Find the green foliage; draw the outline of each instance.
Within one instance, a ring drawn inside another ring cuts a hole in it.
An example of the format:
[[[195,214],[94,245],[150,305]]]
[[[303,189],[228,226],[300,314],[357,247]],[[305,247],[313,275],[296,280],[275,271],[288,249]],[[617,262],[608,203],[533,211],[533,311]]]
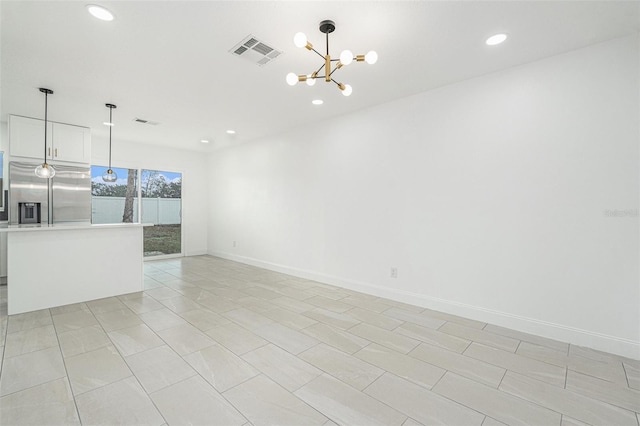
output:
[[[154,171],[143,171],[142,182],[142,197],[151,198],[181,198],[181,179],[173,182],[167,181],[164,175]],[[126,197],[127,189],[127,185],[119,184],[109,184],[97,182],[92,182],[92,196],[119,197]]]

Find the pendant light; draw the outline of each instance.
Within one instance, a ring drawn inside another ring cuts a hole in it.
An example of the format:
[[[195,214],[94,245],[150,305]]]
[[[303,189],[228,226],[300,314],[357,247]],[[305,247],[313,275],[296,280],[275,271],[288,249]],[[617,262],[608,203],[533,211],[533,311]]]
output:
[[[103,181],[108,182],[114,182],[118,179],[116,172],[113,171],[111,167],[111,147],[112,143],[111,138],[113,124],[112,117],[112,112],[116,105],[108,103],[104,105],[110,109],[110,117],[109,122],[104,124],[109,125],[109,165],[108,170],[103,173],[102,177]]]
[[[40,165],[35,168],[35,175],[40,178],[51,179],[55,174],[55,168],[47,163],[47,139],[48,109],[48,105],[47,101],[48,99],[48,95],[55,93],[52,90],[44,88],[39,88],[39,91],[45,94],[45,120],[44,155],[44,162]]]

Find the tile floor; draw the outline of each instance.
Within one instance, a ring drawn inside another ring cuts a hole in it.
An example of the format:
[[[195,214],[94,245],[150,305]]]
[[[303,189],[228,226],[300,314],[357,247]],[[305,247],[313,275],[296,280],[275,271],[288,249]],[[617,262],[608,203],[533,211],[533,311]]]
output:
[[[144,292],[6,317],[6,286],[0,287],[0,425],[106,424],[155,425],[421,425],[640,425],[640,362],[425,309],[208,256],[146,262]]]

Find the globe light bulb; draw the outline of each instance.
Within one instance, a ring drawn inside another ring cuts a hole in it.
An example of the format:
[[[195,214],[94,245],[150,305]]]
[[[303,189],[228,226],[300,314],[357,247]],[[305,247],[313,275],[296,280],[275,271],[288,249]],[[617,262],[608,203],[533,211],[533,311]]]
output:
[[[306,84],[309,86],[314,86],[317,80],[310,75],[308,77],[307,75]]]
[[[104,182],[115,182],[117,179],[118,178],[116,172],[109,168],[108,170],[103,173],[102,178]]]
[[[369,51],[365,56],[365,60],[368,64],[372,64],[371,65],[376,63],[378,59],[378,54],[374,51]]]
[[[288,73],[286,77],[286,81],[288,85],[292,86],[296,85],[298,81],[298,77],[295,73],[291,72],[292,73]]]
[[[500,34],[496,34],[488,38],[485,42],[486,44],[491,46],[500,44],[506,40],[507,38],[507,34],[501,33]]]
[[[350,64],[353,60],[353,53],[349,50],[345,50],[343,51],[342,51],[339,58],[341,63],[346,66]]]
[[[342,90],[342,94],[345,96],[350,96],[352,92],[352,86],[351,86],[348,84],[346,84],[344,90]]]
[[[52,166],[45,162],[35,168],[35,175],[40,178],[49,179],[55,176],[55,170]]]
[[[295,46],[301,48],[306,46],[307,42],[307,38],[305,34],[301,32],[299,32],[294,35],[294,40],[293,38],[294,44]]]

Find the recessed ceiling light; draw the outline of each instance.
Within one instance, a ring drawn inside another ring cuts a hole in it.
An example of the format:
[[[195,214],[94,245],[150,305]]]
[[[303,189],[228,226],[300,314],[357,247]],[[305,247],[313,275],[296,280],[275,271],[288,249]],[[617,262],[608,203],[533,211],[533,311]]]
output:
[[[209,142],[209,140],[204,140],[204,139],[200,141],[201,143],[208,144]]]
[[[312,104],[315,105],[321,105],[323,104],[323,100],[317,99],[313,100],[312,99]]]
[[[237,132],[234,130],[227,130],[226,133],[229,134],[234,134]]]
[[[496,34],[490,37],[486,40],[486,44],[491,46],[500,44],[500,43],[504,42],[507,38],[507,34],[501,33],[500,34]]]
[[[108,10],[101,6],[95,5],[86,5],[87,9],[91,15],[92,15],[98,19],[105,21],[111,21],[114,19],[114,15]]]
[[[103,125],[108,126],[109,126],[113,127],[114,125],[113,123],[109,122],[103,122]]]

